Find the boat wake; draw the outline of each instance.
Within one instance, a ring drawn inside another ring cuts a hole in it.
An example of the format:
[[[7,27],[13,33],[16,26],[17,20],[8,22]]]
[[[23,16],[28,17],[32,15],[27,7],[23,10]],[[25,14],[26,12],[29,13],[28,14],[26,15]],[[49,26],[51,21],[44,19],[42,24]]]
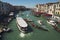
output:
[[[22,33],[20,33],[20,37],[24,38],[26,34]]]
[[[31,36],[32,32],[31,33],[23,34],[25,33],[20,33],[20,37],[23,38]]]

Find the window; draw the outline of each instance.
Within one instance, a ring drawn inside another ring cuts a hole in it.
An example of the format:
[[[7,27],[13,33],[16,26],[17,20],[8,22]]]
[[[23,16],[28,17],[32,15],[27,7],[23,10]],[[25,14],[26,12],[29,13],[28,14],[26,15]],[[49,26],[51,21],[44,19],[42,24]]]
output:
[[[57,6],[58,8],[58,3]]]
[[[57,8],[57,4],[55,4],[56,9]]]
[[[60,3],[59,6],[60,8]]]
[[[56,7],[56,5],[53,6]]]
[[[56,7],[59,7],[59,4],[56,4]]]
[[[58,14],[59,16],[59,11]]]
[[[2,6],[3,8],[3,3]]]
[[[57,12],[56,13],[57,15]]]

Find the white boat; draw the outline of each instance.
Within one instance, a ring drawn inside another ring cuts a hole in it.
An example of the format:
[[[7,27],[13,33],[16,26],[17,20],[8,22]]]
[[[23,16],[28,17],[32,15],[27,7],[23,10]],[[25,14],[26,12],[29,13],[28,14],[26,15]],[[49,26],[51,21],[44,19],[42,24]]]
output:
[[[51,24],[52,25],[56,25],[55,21],[51,20],[47,21],[47,23]]]
[[[22,17],[17,17],[16,19],[17,25],[20,31],[24,33],[28,30],[27,29],[28,25]]]
[[[40,20],[36,21],[41,25],[42,25],[42,21]]]

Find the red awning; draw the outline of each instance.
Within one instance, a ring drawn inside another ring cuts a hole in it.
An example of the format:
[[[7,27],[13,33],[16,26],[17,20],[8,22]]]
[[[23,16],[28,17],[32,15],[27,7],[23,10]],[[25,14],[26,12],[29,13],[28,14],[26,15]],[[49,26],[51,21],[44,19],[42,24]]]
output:
[[[41,14],[45,14],[42,12],[36,12],[34,13],[40,15]]]
[[[52,14],[45,14],[45,16],[52,16]]]
[[[52,14],[50,14],[43,12],[35,12],[36,15],[40,15],[44,14],[44,16],[52,16]]]

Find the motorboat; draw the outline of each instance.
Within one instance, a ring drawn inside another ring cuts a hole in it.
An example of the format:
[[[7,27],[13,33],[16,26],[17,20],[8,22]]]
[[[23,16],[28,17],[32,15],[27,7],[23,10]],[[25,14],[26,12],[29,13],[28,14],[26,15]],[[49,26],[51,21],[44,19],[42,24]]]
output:
[[[5,32],[10,32],[12,30],[10,28],[4,27],[3,30]]]
[[[41,25],[40,28],[46,31],[50,31],[49,30],[45,25]]]
[[[51,24],[52,25],[56,25],[55,21],[51,20],[47,21],[47,23]]]
[[[42,21],[40,20],[36,21],[41,25],[42,25]]]
[[[28,25],[25,20],[21,17],[16,17],[16,19],[17,25],[20,31],[24,33],[28,31],[27,30]]]

